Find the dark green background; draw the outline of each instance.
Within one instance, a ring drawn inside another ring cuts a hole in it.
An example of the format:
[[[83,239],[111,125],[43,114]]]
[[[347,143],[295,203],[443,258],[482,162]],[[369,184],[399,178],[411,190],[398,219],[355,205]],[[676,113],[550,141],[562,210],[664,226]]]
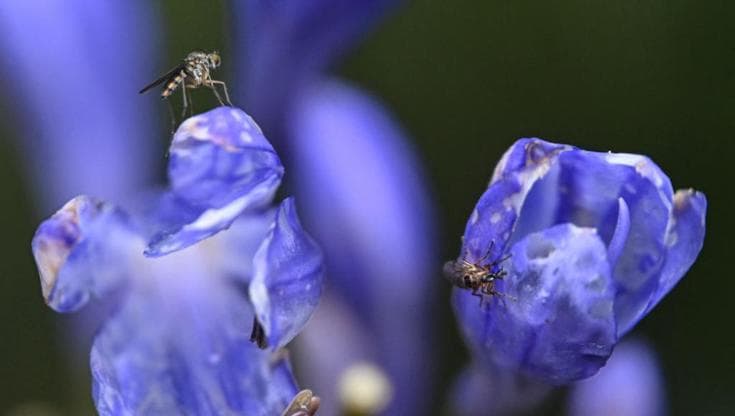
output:
[[[672,415],[724,415],[735,409],[735,346],[732,323],[735,290],[733,243],[733,132],[735,128],[735,1],[541,1],[416,0],[378,27],[338,70],[340,74],[380,96],[410,134],[425,163],[440,211],[443,257],[455,257],[466,218],[481,193],[499,156],[516,137],[535,136],[597,150],[647,154],[669,174],[676,188],[693,187],[706,193],[709,201],[705,247],[690,273],[633,333],[644,336],[659,350]],[[0,358],[0,413],[26,402],[41,403],[61,414],[83,414],[90,411],[86,369],[78,368],[82,380],[73,379],[58,332],[63,319],[44,306],[28,243],[36,226],[44,215],[34,208],[13,142],[23,139],[21,127],[12,125],[5,107],[0,115],[0,133],[5,137],[0,148],[0,184],[4,201],[0,206]],[[168,0],[161,7],[163,22],[162,61],[175,62],[193,48],[219,47],[228,60],[226,3]],[[449,340],[438,363],[444,384],[466,358],[455,353],[460,345],[445,288],[437,305],[443,324],[438,339]],[[162,144],[167,126],[165,108],[161,108]],[[227,80],[236,84],[237,76],[231,73]],[[436,393],[440,407],[444,391]]]

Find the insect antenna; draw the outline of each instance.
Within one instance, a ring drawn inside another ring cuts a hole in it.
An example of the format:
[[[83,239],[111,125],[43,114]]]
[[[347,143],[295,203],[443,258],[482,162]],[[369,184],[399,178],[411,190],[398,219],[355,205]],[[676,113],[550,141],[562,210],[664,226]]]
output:
[[[494,262],[495,264],[499,264],[504,262],[512,257],[512,255],[513,254],[509,253],[507,255],[500,259]]]
[[[489,257],[494,246],[494,240],[492,240],[484,256],[480,259],[479,259],[478,263],[482,263],[484,261]]]

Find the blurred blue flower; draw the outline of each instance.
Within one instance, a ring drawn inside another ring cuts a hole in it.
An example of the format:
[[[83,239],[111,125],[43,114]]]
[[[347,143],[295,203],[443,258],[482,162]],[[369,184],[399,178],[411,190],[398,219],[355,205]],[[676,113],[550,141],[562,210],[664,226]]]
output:
[[[93,342],[91,360],[95,404],[100,414],[218,414],[269,415],[282,413],[297,390],[287,360],[280,351],[301,329],[316,306],[321,290],[322,260],[320,250],[300,226],[292,199],[286,199],[277,208],[267,209],[284,171],[280,161],[256,124],[241,110],[222,107],[184,121],[173,138],[169,168],[171,189],[155,198],[147,198],[142,209],[127,212],[109,203],[84,196],[77,197],[40,225],[32,243],[46,302],[59,312],[77,311],[94,298],[103,303],[116,303],[115,311],[105,321]],[[262,328],[269,350],[262,351],[249,341],[251,323],[255,317]]]
[[[625,341],[618,345],[606,365],[594,376],[573,385],[569,399],[569,415],[574,416],[596,415],[603,416],[660,416],[666,414],[666,408],[663,378],[654,353],[646,344],[640,341]]]
[[[433,293],[436,263],[431,205],[418,163],[398,126],[377,101],[359,90],[339,82],[319,82],[304,91],[296,104],[289,128],[294,169],[301,174],[295,178],[296,194],[303,203],[305,221],[325,250],[333,296],[343,305],[342,319],[352,318],[351,326],[360,330],[368,341],[352,351],[353,356],[336,372],[313,382],[315,386],[322,386],[321,395],[329,393],[346,369],[357,362],[368,361],[388,374],[394,393],[387,413],[401,415],[422,414],[428,402],[424,396],[431,386],[431,332]],[[357,340],[341,337],[324,346],[309,348],[309,360],[330,368],[329,360]],[[332,326],[333,318],[318,313],[305,334],[321,325]]]
[[[531,412],[549,396],[553,389],[547,385],[527,377],[518,372],[496,366],[491,363],[474,361],[459,374],[450,391],[449,398],[449,414],[459,416],[494,415],[492,416],[535,414]]]
[[[283,127],[293,98],[315,78],[321,77],[324,70],[349,49],[390,10],[401,4],[402,0],[358,0],[347,2],[339,0],[313,0],[306,2],[292,1],[236,0],[232,2],[236,23],[234,27],[236,40],[243,40],[236,57],[239,69],[237,73],[243,79],[239,84],[238,93],[243,99],[246,106],[271,135]]]
[[[0,56],[3,87],[12,95],[12,106],[8,107],[20,121],[18,135],[23,138],[18,143],[31,179],[36,200],[44,212],[57,207],[80,192],[110,199],[123,200],[135,194],[140,187],[149,185],[153,179],[157,146],[154,124],[154,100],[140,100],[136,92],[155,71],[156,62],[154,48],[158,34],[154,28],[156,14],[147,2],[139,0],[104,2],[89,0],[51,1],[29,0],[0,3]]]
[[[703,244],[705,225],[706,198],[692,189],[674,192],[666,175],[647,157],[630,154],[597,153],[535,139],[521,139],[511,146],[497,166],[489,187],[481,197],[467,223],[460,258],[472,263],[493,264],[507,271],[505,279],[496,281],[496,290],[501,293],[482,307],[469,290],[455,289],[453,296],[454,307],[465,337],[477,355],[502,367],[520,370],[547,383],[562,384],[591,376],[605,364],[616,343],[668,293],[694,262]],[[511,256],[507,261],[501,261],[507,253]]]
[[[280,148],[292,174],[291,183],[303,209],[305,223],[324,248],[330,288],[321,307],[300,338],[305,380],[326,399],[319,412],[327,416],[351,409],[342,381],[349,368],[370,366],[375,371],[356,374],[384,374],[389,382],[393,400],[377,400],[371,414],[426,415],[432,378],[431,349],[433,288],[437,266],[432,206],[419,163],[397,123],[380,102],[359,89],[335,80],[325,80],[325,71],[390,10],[402,3],[396,0],[342,2],[330,0],[303,2],[234,1],[237,40],[241,40],[238,73],[245,77],[239,89],[242,98]],[[334,328],[341,328],[339,337],[334,337]]]

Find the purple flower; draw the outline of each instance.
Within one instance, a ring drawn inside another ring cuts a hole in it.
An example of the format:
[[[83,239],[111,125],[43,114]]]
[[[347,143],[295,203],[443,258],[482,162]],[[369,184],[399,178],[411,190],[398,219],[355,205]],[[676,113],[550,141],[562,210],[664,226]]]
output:
[[[605,364],[616,343],[668,293],[694,262],[703,244],[706,201],[704,195],[693,190],[680,190],[674,193],[668,178],[650,159],[640,155],[589,152],[536,139],[521,139],[512,146],[498,164],[489,187],[481,197],[467,224],[461,258],[472,264],[493,264],[497,273],[501,267],[508,275],[493,282],[499,295],[491,297],[483,307],[470,290],[454,289],[453,303],[464,334],[476,354],[503,367],[518,370],[549,383],[562,384],[591,376]]]
[[[319,413],[327,416],[352,411],[348,389],[339,389],[348,374],[371,374],[390,383],[391,400],[377,399],[369,414],[424,415],[431,385],[432,319],[433,288],[437,264],[432,206],[419,163],[402,129],[380,102],[366,92],[337,80],[330,80],[325,71],[388,12],[402,2],[395,0],[341,2],[330,0],[303,2],[235,1],[234,10],[239,19],[236,34],[241,43],[238,74],[244,77],[239,94],[277,143],[293,175],[291,183],[303,209],[305,223],[324,248],[330,289],[322,306],[302,335],[300,345],[308,382],[325,399]],[[370,367],[372,372],[350,371]],[[338,337],[333,336],[336,327],[342,328]]]
[[[253,0],[236,0],[232,6],[237,19],[235,38],[246,40],[237,58],[240,69],[238,73],[245,80],[240,85],[239,91],[247,106],[268,131],[279,130],[283,125],[293,98],[315,78],[319,78],[324,70],[343,54],[384,16],[386,12],[400,4],[400,0],[359,0],[347,2],[339,0],[313,0],[309,2]]]
[[[141,100],[135,93],[155,71],[156,61],[153,48],[157,34],[154,25],[156,14],[144,1],[101,2],[86,0],[64,1],[15,1],[0,3],[0,45],[2,49],[0,70],[6,92],[12,94],[13,109],[19,121],[19,147],[32,182],[37,203],[46,211],[56,207],[79,193],[93,194],[102,197],[122,200],[132,196],[153,179],[157,146],[154,124],[156,114],[155,99]]]
[[[552,390],[549,386],[529,378],[517,372],[495,366],[491,363],[472,362],[461,372],[451,389],[449,398],[450,414],[457,416],[492,415],[494,416],[528,414],[535,408],[549,396]]]
[[[626,341],[618,345],[606,365],[594,376],[574,384],[569,399],[569,414],[573,416],[593,415],[608,416],[658,416],[666,414],[666,408],[663,378],[654,353],[647,345],[640,341]]]
[[[335,320],[347,321],[354,331],[344,331],[325,345],[317,340],[306,343],[310,360],[334,372],[313,371],[313,386],[323,395],[336,398],[337,383],[350,367],[367,361],[387,375],[394,392],[386,413],[402,415],[424,414],[427,401],[424,396],[431,386],[431,333],[433,289],[432,281],[436,264],[431,205],[421,175],[420,167],[397,124],[375,99],[359,90],[339,82],[320,82],[305,90],[296,104],[289,128],[293,153],[293,167],[298,173],[295,183],[297,195],[303,203],[305,220],[325,249],[328,275],[332,284],[332,305],[341,311],[338,318],[318,313],[303,335],[309,340],[310,332],[319,333],[335,325]],[[346,349],[350,355],[338,366],[330,362],[336,357],[344,357]],[[329,403],[325,402],[325,411],[329,414]]]
[[[91,300],[116,306],[95,337],[91,357],[95,403],[100,414],[222,414],[263,415],[280,414],[297,392],[287,359],[278,350],[294,338],[314,310],[321,291],[322,260],[319,249],[300,226],[292,199],[285,199],[277,208],[267,208],[283,172],[279,159],[254,122],[240,110],[222,107],[184,121],[173,139],[169,169],[171,189],[155,198],[148,198],[141,209],[128,212],[109,203],[84,196],[76,197],[40,226],[33,240],[33,250],[41,277],[44,298],[51,307],[60,312],[77,311]],[[268,350],[260,350],[249,341],[254,317],[263,329]]]

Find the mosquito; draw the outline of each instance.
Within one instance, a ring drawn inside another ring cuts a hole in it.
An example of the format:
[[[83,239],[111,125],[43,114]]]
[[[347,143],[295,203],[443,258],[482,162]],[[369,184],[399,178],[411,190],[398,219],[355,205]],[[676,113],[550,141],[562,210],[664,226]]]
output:
[[[466,254],[459,259],[446,262],[443,269],[445,277],[455,286],[464,289],[472,289],[472,295],[480,298],[481,306],[485,295],[489,296],[502,295],[495,290],[495,282],[505,277],[508,273],[499,265],[510,257],[510,255],[486,264],[482,264],[489,256],[495,243],[492,242],[485,255],[478,262],[471,262],[466,259]]]
[[[181,84],[183,97],[182,120],[185,116],[188,108],[193,115],[190,105],[192,101],[188,90],[203,86],[211,88],[220,104],[232,106],[226,84],[222,81],[212,79],[211,71],[219,67],[221,63],[220,55],[215,51],[208,53],[200,51],[193,51],[178,65],[167,72],[159,78],[141,89],[138,93],[142,94],[159,85],[165,83],[161,96],[162,99],[167,99]],[[172,121],[172,131],[175,126],[175,119],[172,106],[168,102]],[[224,102],[216,86],[222,86],[225,98]]]

